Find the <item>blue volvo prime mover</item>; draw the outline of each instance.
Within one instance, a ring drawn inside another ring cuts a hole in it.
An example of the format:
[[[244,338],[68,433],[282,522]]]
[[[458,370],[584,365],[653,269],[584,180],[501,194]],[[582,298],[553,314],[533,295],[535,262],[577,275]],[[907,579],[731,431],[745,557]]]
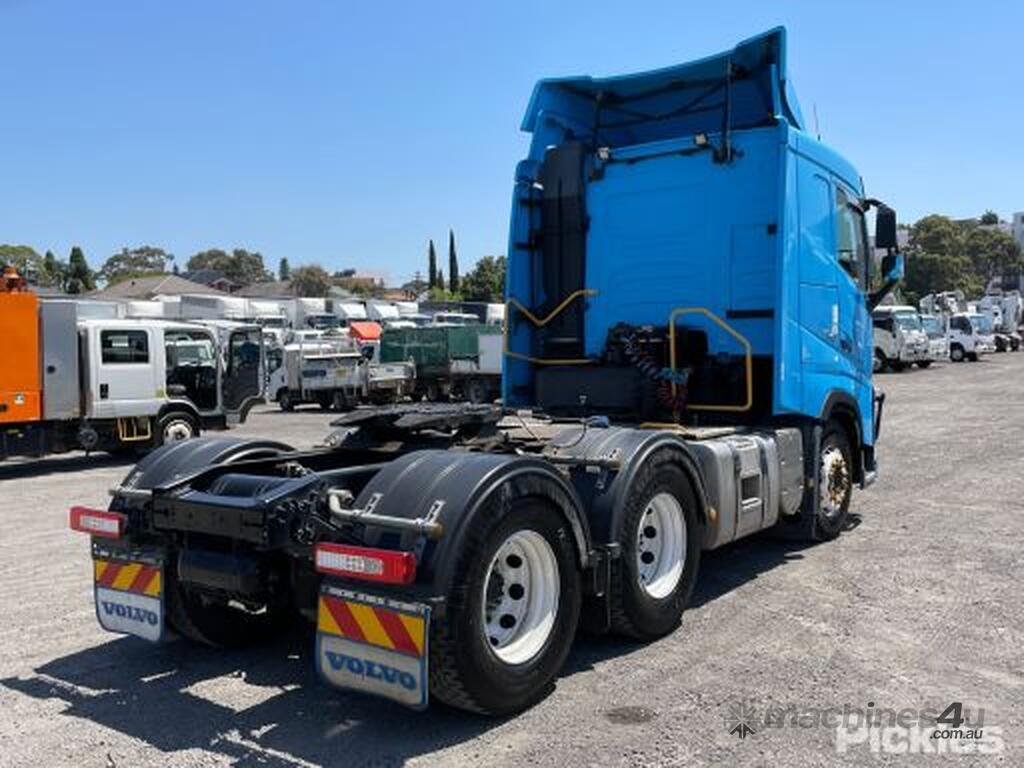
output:
[[[432,698],[463,709],[501,715],[529,707],[552,688],[579,627],[648,641],[676,630],[695,584],[701,553],[765,529],[813,540],[833,539],[845,528],[853,490],[874,480],[883,397],[872,387],[872,309],[902,276],[894,211],[867,196],[855,167],[807,133],[786,70],[785,33],[780,28],[740,44],[729,52],[654,72],[604,79],[581,77],[541,81],[534,90],[522,127],[533,135],[529,155],[516,169],[510,234],[502,405],[408,404],[358,410],[338,418],[324,448],[302,452],[274,441],[217,437],[178,442],[147,455],[114,490],[109,510],[73,507],[70,526],[91,535],[97,616],[105,628],[158,642],[174,634],[216,647],[253,642],[301,619],[315,626],[313,662],[326,683],[423,708]],[[873,209],[880,266],[872,260],[865,215]]]

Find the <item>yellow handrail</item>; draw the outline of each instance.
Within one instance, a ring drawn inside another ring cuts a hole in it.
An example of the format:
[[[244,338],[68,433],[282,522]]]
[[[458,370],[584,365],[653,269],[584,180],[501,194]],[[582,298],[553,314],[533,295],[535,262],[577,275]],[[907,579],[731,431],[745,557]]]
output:
[[[543,318],[539,318],[513,297],[509,297],[506,306],[506,320],[504,330],[504,355],[510,358],[523,360],[537,365],[575,365],[590,364],[595,361],[590,358],[549,359],[537,358],[509,350],[509,333],[511,314],[511,309],[516,309],[526,316],[529,321],[536,327],[543,327],[568,307],[577,298],[597,295],[597,289],[580,289],[570,294]]]
[[[743,346],[745,353],[746,400],[742,405],[727,405],[687,404],[687,408],[691,410],[734,412],[747,412],[753,407],[753,381],[752,346],[747,339],[723,320],[705,307],[685,307],[672,310],[669,321],[670,365],[673,375],[676,370],[676,318],[682,315],[691,314],[702,314],[708,318],[737,340]],[[676,384],[674,380],[671,385],[674,399],[676,395]],[[679,415],[676,410],[672,416],[678,421]]]

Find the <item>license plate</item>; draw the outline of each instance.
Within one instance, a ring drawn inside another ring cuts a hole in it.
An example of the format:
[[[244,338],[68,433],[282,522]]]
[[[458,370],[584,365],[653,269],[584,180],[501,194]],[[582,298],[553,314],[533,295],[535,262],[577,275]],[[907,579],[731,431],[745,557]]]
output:
[[[319,674],[332,685],[384,697],[416,709],[425,709],[428,703],[428,647],[430,607],[426,605],[407,603],[358,593],[324,584],[319,597],[316,649],[316,663]]]
[[[130,559],[104,554],[95,553],[93,558],[96,613],[101,626],[108,631],[133,635],[152,642],[161,641],[164,633],[163,588],[163,570],[161,560],[156,557],[142,556]]]

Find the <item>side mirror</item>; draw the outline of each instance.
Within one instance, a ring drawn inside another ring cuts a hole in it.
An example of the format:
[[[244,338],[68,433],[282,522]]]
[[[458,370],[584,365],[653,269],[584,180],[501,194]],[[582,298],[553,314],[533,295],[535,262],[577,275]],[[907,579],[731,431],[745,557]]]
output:
[[[882,257],[881,268],[883,279],[888,283],[896,283],[903,279],[905,271],[904,256],[899,253],[890,253]]]
[[[876,211],[875,232],[875,248],[880,249],[895,249],[897,246],[897,229],[896,214],[894,210],[883,204],[879,204]]]

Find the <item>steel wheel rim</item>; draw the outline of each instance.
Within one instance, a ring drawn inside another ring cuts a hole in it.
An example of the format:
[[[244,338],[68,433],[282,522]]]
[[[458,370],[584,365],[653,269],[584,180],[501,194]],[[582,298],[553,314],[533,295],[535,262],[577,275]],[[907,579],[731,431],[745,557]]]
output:
[[[508,664],[520,664],[530,661],[542,650],[553,630],[560,598],[560,579],[558,565],[553,549],[542,535],[533,530],[521,530],[510,535],[499,547],[488,568],[481,608],[482,624],[487,644],[499,659]]]
[[[850,484],[850,475],[846,460],[838,446],[831,445],[822,452],[819,488],[819,502],[820,508],[827,518],[834,519],[840,515]]]
[[[164,426],[163,435],[163,440],[165,443],[176,442],[189,439],[193,437],[193,431],[191,425],[186,421],[182,419],[175,419]]]
[[[642,589],[653,598],[660,599],[667,597],[674,591],[681,580],[686,558],[687,534],[682,507],[677,498],[669,492],[660,492],[651,499],[639,521],[636,537],[637,542],[636,559],[638,581]]]

